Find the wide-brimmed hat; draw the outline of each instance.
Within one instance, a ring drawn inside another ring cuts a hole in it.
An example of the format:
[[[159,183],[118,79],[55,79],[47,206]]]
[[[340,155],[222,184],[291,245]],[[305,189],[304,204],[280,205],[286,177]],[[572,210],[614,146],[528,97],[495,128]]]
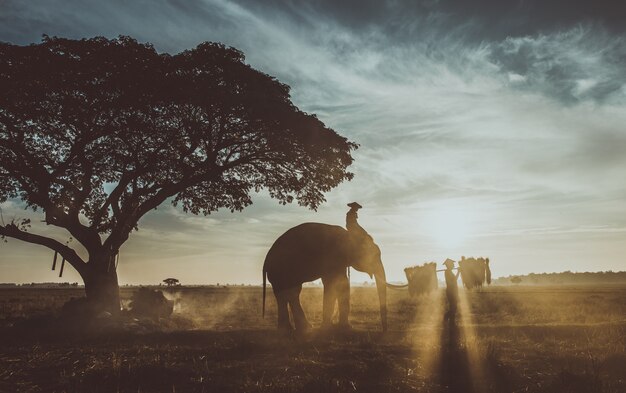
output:
[[[349,206],[349,207],[358,209],[362,208],[362,206],[356,202],[353,202],[346,205]]]
[[[448,258],[442,263],[442,264],[447,267],[447,266],[451,264],[453,266],[454,266],[455,261]]]

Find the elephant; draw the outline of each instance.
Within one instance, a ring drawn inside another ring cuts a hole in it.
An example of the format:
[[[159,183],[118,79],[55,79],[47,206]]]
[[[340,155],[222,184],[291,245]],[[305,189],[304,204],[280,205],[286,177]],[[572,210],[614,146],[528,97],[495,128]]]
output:
[[[375,277],[379,299],[382,330],[387,331],[386,278],[382,262],[380,249],[368,234],[350,232],[342,227],[320,223],[304,223],[288,230],[276,240],[268,252],[263,267],[263,316],[265,312],[266,280],[271,283],[278,307],[278,329],[292,331],[288,310],[288,304],[291,310],[296,331],[306,331],[311,327],[307,320],[299,299],[303,283],[321,278],[324,287],[323,300],[323,327],[330,327],[336,301],[339,309],[339,325],[349,327],[348,317],[350,309],[350,286],[347,274],[348,266]]]

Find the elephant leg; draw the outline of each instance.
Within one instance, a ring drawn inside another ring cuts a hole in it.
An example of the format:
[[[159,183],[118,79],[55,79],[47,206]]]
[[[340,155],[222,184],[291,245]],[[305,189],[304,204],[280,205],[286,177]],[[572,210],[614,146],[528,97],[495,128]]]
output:
[[[301,285],[297,287],[291,288],[287,291],[288,295],[287,295],[290,308],[294,319],[295,327],[297,331],[305,331],[310,329],[311,327],[307,319],[299,299],[302,288]]]
[[[337,291],[337,281],[335,277],[331,278],[322,278],[323,288],[324,286],[323,299],[323,306],[322,327],[328,327],[332,325],[332,319],[334,312],[338,294]]]
[[[350,299],[350,285],[348,277],[344,275],[339,278],[336,283],[338,296],[339,321],[339,325],[345,327],[349,327]]]
[[[290,331],[293,329],[289,320],[288,305],[288,297],[287,292],[289,291],[284,290],[278,291],[274,290],[275,297],[276,297],[278,313],[278,330]]]

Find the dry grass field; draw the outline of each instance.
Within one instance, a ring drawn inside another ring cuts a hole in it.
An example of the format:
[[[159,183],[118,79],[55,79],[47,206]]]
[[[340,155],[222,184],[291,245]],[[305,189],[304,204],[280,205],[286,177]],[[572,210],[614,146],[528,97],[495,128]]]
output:
[[[351,331],[321,331],[316,328],[305,337],[285,337],[275,331],[275,305],[270,289],[265,320],[261,318],[261,289],[257,287],[197,288],[177,288],[166,293],[175,303],[174,316],[158,323],[127,318],[123,324],[106,320],[90,329],[65,327],[72,322],[55,318],[66,299],[82,295],[82,289],[0,289],[0,392],[402,392],[626,392],[626,287],[523,287],[494,286],[477,292],[461,291],[460,317],[456,324],[443,323],[444,295],[441,290],[426,297],[411,299],[405,291],[389,291],[389,332],[383,334],[380,329],[376,291],[369,287],[353,287],[352,295]],[[321,288],[305,288],[302,295],[303,305],[314,328],[321,324]],[[127,304],[135,288],[122,288],[122,296]]]

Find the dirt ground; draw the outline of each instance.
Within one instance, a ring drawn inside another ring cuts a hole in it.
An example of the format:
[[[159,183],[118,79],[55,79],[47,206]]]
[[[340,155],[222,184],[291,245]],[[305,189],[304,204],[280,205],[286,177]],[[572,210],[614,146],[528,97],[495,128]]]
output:
[[[353,287],[351,297],[351,330],[320,330],[322,288],[304,288],[302,296],[303,307],[315,329],[305,336],[286,336],[275,331],[276,308],[270,289],[265,320],[261,316],[261,289],[257,287],[222,287],[178,288],[166,291],[166,296],[174,302],[173,317],[158,322],[137,320],[121,325],[104,320],[88,328],[58,317],[62,304],[70,298],[82,296],[81,288],[53,289],[0,289],[0,392],[434,392],[626,392],[626,287],[524,287],[493,286],[479,291],[461,291],[460,318],[454,323],[444,322],[445,298],[442,290],[412,300],[404,290],[389,291],[389,333],[381,333],[376,291],[373,287]],[[125,307],[136,289],[122,288]]]

